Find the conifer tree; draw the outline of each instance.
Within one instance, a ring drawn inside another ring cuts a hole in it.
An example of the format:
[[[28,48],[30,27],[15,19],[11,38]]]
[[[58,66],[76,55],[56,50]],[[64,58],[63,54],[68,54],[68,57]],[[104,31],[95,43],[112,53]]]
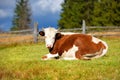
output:
[[[14,13],[13,22],[12,20],[13,26],[11,29],[12,30],[18,30],[29,29],[31,24],[31,9],[29,4],[29,0],[16,0],[16,7]]]
[[[120,26],[120,0],[64,0],[64,3],[62,5],[62,11],[60,15],[61,17],[59,21],[58,20],[58,24],[59,28],[80,28],[82,24],[82,20],[85,20],[86,21],[86,25],[89,26]]]

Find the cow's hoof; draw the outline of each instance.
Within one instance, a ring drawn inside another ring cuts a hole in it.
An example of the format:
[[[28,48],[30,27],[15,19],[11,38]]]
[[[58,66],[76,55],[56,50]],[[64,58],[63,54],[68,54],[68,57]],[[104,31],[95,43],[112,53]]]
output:
[[[47,56],[43,56],[41,60],[47,60]]]

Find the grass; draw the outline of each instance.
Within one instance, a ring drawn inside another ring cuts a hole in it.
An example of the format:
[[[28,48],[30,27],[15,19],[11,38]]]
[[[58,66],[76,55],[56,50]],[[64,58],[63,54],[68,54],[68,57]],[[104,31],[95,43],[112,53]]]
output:
[[[10,46],[17,45],[25,43],[33,43],[33,35],[24,35],[16,34],[12,34],[2,33],[4,34],[0,34],[0,49],[2,45],[2,47]]]
[[[119,80],[120,78],[120,57],[119,59],[120,51],[120,38],[113,38],[115,39],[109,38],[103,38],[108,44],[109,45],[109,49],[107,55],[101,58],[88,61],[80,60],[67,61],[63,60],[54,60],[42,61],[41,58],[44,55],[48,53],[48,51],[45,47],[44,43],[35,44],[27,45],[14,46],[3,48],[1,46],[0,51],[0,80]]]

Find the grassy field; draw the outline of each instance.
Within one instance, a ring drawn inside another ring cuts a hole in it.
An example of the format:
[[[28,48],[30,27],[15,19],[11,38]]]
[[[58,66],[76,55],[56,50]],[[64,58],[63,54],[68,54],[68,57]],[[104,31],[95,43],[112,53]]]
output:
[[[6,47],[0,47],[0,80],[119,80],[120,78],[120,38],[103,38],[108,44],[109,45],[109,49],[107,55],[101,58],[92,60],[84,61],[85,60],[64,61],[66,60],[54,60],[42,61],[41,58],[43,55],[48,53],[48,51],[45,47],[44,43],[34,44],[29,44],[17,46]]]

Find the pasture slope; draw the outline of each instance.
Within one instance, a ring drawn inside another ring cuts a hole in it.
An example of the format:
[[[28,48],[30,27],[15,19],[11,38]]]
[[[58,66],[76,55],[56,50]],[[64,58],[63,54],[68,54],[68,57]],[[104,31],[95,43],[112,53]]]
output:
[[[108,44],[109,45],[109,49],[106,55],[107,56],[102,57],[102,58],[85,61],[83,60],[66,61],[64,60],[54,60],[42,61],[41,58],[44,54],[48,53],[48,51],[45,47],[44,43],[35,44],[31,44],[18,46],[14,46],[3,48],[2,46],[0,49],[0,80],[119,80],[120,78],[120,38],[103,38]]]

